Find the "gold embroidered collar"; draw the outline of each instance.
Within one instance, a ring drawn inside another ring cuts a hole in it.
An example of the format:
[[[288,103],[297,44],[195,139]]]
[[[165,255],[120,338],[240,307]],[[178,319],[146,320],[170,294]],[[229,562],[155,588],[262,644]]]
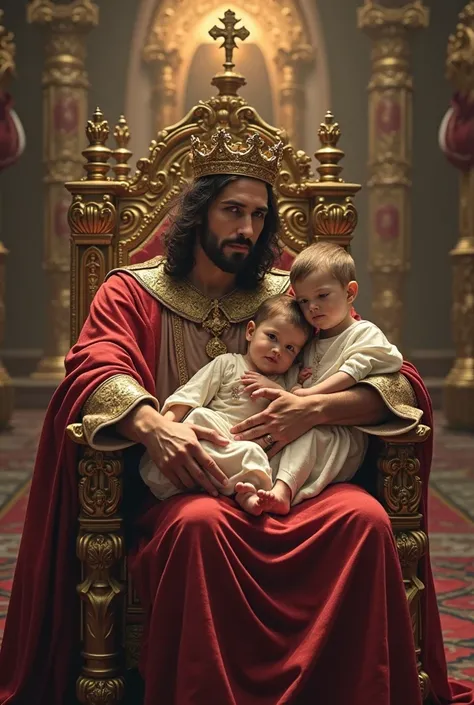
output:
[[[160,256],[146,262],[115,269],[108,273],[107,278],[116,272],[123,271],[131,275],[155,298],[170,310],[182,317],[197,323],[202,323],[209,318],[217,317],[218,310],[222,312],[229,323],[238,323],[248,320],[254,315],[261,304],[272,295],[285,293],[289,287],[289,279],[288,272],[275,269],[268,273],[264,279],[254,291],[235,290],[218,299],[212,299],[202,293],[186,280],[174,280],[164,272],[164,258]]]

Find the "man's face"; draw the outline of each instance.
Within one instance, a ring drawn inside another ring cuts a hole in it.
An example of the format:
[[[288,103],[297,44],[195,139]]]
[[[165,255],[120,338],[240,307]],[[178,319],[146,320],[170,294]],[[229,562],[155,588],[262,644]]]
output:
[[[244,265],[252,251],[263,229],[266,214],[268,210],[268,196],[265,182],[248,178],[240,178],[223,188],[209,208],[207,216],[207,222],[201,231],[199,241],[202,248],[209,259],[221,270],[230,273],[237,273]]]

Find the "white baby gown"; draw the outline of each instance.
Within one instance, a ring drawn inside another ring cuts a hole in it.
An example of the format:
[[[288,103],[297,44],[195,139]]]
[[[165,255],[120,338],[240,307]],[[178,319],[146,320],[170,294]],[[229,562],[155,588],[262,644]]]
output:
[[[230,495],[234,493],[235,484],[240,481],[250,482],[258,489],[272,489],[272,472],[267,455],[258,444],[250,441],[235,441],[230,431],[233,426],[264,409],[270,402],[264,399],[251,400],[240,380],[242,376],[250,368],[241,354],[228,353],[219,356],[209,363],[167,399],[162,409],[163,414],[175,405],[184,404],[192,408],[183,421],[213,429],[229,440],[229,445],[221,447],[207,441],[201,441],[201,445],[214,460],[230,481],[226,487],[216,484],[221,494]],[[140,473],[145,483],[159,499],[165,499],[181,492],[158,469],[146,452],[140,464]],[[283,378],[272,378],[283,385]]]
[[[292,491],[292,505],[316,496],[330,483],[349,481],[362,463],[368,443],[366,434],[354,427],[342,426],[317,426],[285,447],[271,462],[275,478],[286,482]],[[304,383],[302,387],[311,387],[339,371],[346,372],[358,382],[370,375],[394,373],[400,370],[403,360],[401,353],[387,339],[380,329],[370,321],[354,321],[350,327],[338,335],[330,338],[314,338],[304,351],[304,367],[312,368],[312,377]],[[285,385],[288,390],[297,384],[297,371],[293,368],[286,374]]]

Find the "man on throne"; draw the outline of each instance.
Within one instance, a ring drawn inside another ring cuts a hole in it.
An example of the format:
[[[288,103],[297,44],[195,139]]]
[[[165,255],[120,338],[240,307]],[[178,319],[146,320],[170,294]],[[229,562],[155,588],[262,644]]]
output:
[[[368,491],[375,476],[375,447],[369,449],[365,464],[355,482],[330,486],[321,495],[294,507],[288,516],[252,517],[230,498],[216,495],[214,482],[220,471],[199,443],[202,439],[220,442],[215,431],[171,421],[160,415],[160,403],[214,356],[223,352],[245,353],[245,326],[268,296],[289,291],[288,274],[271,268],[278,257],[278,211],[272,188],[280,167],[279,147],[270,152],[257,140],[232,147],[229,136],[218,132],[209,145],[192,142],[194,180],[182,198],[165,238],[165,257],[112,271],[97,293],[79,338],[66,358],[66,376],[49,406],[40,443],[0,660],[0,704],[64,705],[78,671],[78,574],[75,552],[78,510],[75,443],[65,434],[68,424],[80,423],[87,442],[94,449],[125,450],[130,569],[147,619],[140,665],[146,705],[408,705],[420,705],[421,698],[411,622],[396,545],[387,513]],[[264,391],[270,405],[234,431],[244,439],[255,441],[273,453],[318,424],[379,426],[393,422],[391,408],[405,408],[407,425],[422,410],[426,424],[431,425],[431,408],[424,386],[411,364],[404,363],[401,374],[383,377],[339,393],[301,397],[276,389]],[[428,558],[421,577],[426,587],[422,663],[431,680],[433,703],[472,703],[472,694],[448,683],[438,614]],[[137,460],[144,449],[182,493],[159,503],[140,481]],[[424,496],[422,510],[425,517],[430,448],[425,442],[420,457]]]

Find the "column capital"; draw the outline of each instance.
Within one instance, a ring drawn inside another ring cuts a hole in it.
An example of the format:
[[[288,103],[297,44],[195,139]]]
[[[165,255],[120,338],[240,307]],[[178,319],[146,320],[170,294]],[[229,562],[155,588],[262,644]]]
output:
[[[296,71],[308,68],[312,65],[315,59],[314,50],[310,45],[304,44],[299,44],[295,46],[287,48],[279,48],[275,57],[276,66],[281,69],[286,67],[290,67]]]
[[[15,73],[15,54],[16,50],[13,33],[7,31],[2,22],[4,12],[0,8],[0,85],[2,85],[9,77]]]
[[[415,0],[412,2],[401,4],[390,0],[385,4],[374,2],[371,0],[365,0],[364,5],[357,10],[358,28],[367,31],[369,34],[374,33],[385,32],[388,28],[391,31],[414,30],[428,27],[429,23],[430,12],[428,8],[422,4],[422,0]]]
[[[162,68],[164,65],[170,68],[174,71],[178,68],[182,60],[179,50],[177,47],[166,48],[162,42],[158,41],[148,43],[143,50],[143,61],[151,67],[149,68]]]
[[[56,3],[51,0],[32,0],[27,7],[27,21],[33,24],[37,24],[41,26],[66,31],[74,28],[76,30],[88,30],[98,25],[99,18],[99,9],[93,0],[74,0],[70,3],[64,3],[60,4]]]
[[[446,68],[446,76],[452,83],[457,91],[465,95],[472,96],[474,93],[474,0],[470,1],[458,16],[458,23],[456,27],[455,32],[450,35],[448,42]]]

